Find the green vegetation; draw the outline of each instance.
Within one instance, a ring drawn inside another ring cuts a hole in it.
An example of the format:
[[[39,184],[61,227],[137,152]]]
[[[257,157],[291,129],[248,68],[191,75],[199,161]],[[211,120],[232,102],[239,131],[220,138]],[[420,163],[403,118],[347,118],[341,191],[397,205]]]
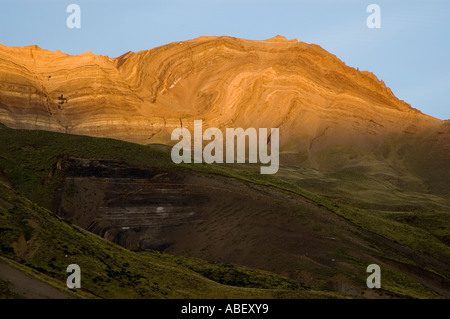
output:
[[[303,289],[300,284],[269,272],[259,271],[246,267],[233,265],[228,263],[226,264],[214,262],[208,262],[197,258],[178,256],[173,256],[168,254],[164,254],[154,251],[146,251],[141,253],[143,254],[153,256],[157,256],[162,259],[173,262],[202,275],[207,278],[214,281],[225,285],[229,285],[241,287],[249,287],[265,289],[285,289],[290,290]]]
[[[21,299],[24,297],[10,290],[10,283],[6,282],[8,281],[0,280],[0,299]]]
[[[173,163],[167,160],[168,153],[164,149],[145,147],[135,144],[123,142],[111,139],[100,139],[84,136],[68,135],[48,132],[4,129],[1,133],[0,148],[0,166],[13,184],[15,189],[32,201],[48,209],[52,209],[53,196],[55,188],[59,185],[61,176],[57,167],[58,161],[62,166],[66,157],[117,159],[133,165],[163,168],[176,167]]]
[[[427,256],[428,267],[450,281],[450,265],[446,261],[450,260],[450,248],[448,244],[450,233],[450,203],[441,198],[428,194],[422,194],[401,192],[402,196],[398,197],[397,205],[404,203],[414,207],[414,211],[397,211],[398,206],[391,207],[393,211],[377,210],[357,207],[357,204],[349,200],[344,200],[337,195],[329,196],[325,194],[333,191],[332,185],[323,195],[320,191],[311,192],[304,183],[301,173],[297,173],[291,169],[287,172],[280,168],[280,175],[262,175],[255,169],[244,169],[240,166],[227,167],[223,165],[211,165],[207,168],[210,174],[217,174],[247,181],[256,184],[274,187],[300,195],[324,207],[364,229],[379,235],[399,244],[409,247],[420,257]],[[330,176],[321,176],[322,183],[326,183]],[[204,170],[199,166],[192,166],[196,170]],[[390,195],[391,191],[387,189],[386,196]],[[369,202],[371,195],[366,195]],[[405,208],[401,204],[399,208]]]
[[[231,265],[211,264],[191,258],[181,258],[153,252],[132,252],[105,240],[63,220],[45,209],[27,200],[12,190],[0,184],[0,198],[3,206],[10,209],[0,208],[0,246],[2,257],[22,264],[20,269],[34,276],[38,272],[38,279],[81,298],[279,298],[338,297],[336,294],[306,290],[288,279],[269,273]],[[82,289],[70,290],[64,286],[67,277],[66,266],[75,262],[82,268]],[[2,294],[6,297],[18,297],[8,290],[6,283],[1,283]]]
[[[206,298],[225,297],[278,298],[339,297],[335,294],[309,290],[286,278],[270,273],[227,264],[211,263],[197,259],[150,252],[131,252],[81,229],[51,213],[54,193],[63,178],[65,161],[67,157],[114,159],[133,165],[171,170],[187,170],[202,174],[220,175],[263,186],[272,187],[304,197],[366,230],[412,250],[417,259],[401,260],[402,262],[424,268],[449,280],[450,205],[447,199],[414,190],[403,191],[381,178],[358,173],[344,174],[326,174],[283,166],[275,176],[259,175],[259,166],[241,165],[173,164],[170,158],[170,150],[163,146],[143,146],[121,141],[38,131],[13,130],[0,127],[0,167],[11,182],[17,193],[0,184],[0,243],[2,256],[17,262],[28,272],[65,291],[65,267],[73,262],[88,270],[83,272],[83,289],[75,292],[77,297],[122,298]],[[438,296],[405,274],[389,269],[386,273],[390,281],[384,288],[397,295],[427,298]],[[364,274],[363,263],[359,260],[345,259]],[[18,297],[8,293],[7,285],[0,282],[0,295]],[[380,256],[384,257],[390,252],[380,252]]]

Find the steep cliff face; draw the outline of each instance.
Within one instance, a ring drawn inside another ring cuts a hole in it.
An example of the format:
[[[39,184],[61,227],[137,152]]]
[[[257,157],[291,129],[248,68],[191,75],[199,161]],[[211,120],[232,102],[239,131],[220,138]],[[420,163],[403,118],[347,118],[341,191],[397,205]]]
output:
[[[88,52],[78,56],[46,51],[34,46],[13,48],[0,46],[0,122],[15,128],[41,129],[116,138],[145,144],[158,142],[169,143],[171,130],[182,125],[191,129],[194,119],[204,120],[204,127],[244,127],[280,127],[281,152],[307,153],[310,158],[331,147],[355,147],[364,151],[379,148],[390,134],[409,137],[438,131],[443,122],[421,113],[395,97],[389,88],[373,74],[346,66],[343,62],[320,47],[278,36],[264,41],[254,41],[225,37],[202,37],[189,41],[173,43],[137,53],[129,52],[117,58],[94,55]]]
[[[144,118],[137,110],[140,104],[140,100],[123,80],[114,65],[113,60],[103,56],[96,56],[88,52],[78,56],[71,56],[58,52],[50,52],[34,46],[21,48],[8,48],[0,45],[0,121],[9,126],[16,128],[38,129],[124,138],[121,134],[128,129],[136,130],[135,134],[139,136],[139,127],[145,128],[150,119]]]
[[[117,67],[124,79],[145,101],[150,102],[143,110],[149,116],[156,113],[183,119],[189,124],[189,119],[202,118],[211,126],[222,127],[280,127],[286,138],[281,143],[288,144],[293,137],[307,137],[307,144],[323,134],[337,134],[336,139],[342,140],[343,135],[375,135],[393,131],[407,130],[416,125],[430,124],[437,122],[412,108],[406,103],[397,99],[387,87],[372,74],[348,67],[341,61],[318,46],[278,37],[264,41],[250,41],[223,37],[219,38],[204,37],[191,41],[175,43],[151,50],[137,53],[128,53],[117,59]]]

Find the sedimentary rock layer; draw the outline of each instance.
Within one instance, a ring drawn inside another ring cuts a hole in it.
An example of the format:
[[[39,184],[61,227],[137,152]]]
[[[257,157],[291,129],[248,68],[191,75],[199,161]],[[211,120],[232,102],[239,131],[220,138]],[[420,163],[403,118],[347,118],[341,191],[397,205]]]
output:
[[[216,127],[223,129],[230,127],[280,128],[280,152],[307,153],[313,163],[314,155],[334,147],[355,147],[359,150],[370,151],[381,147],[389,135],[396,134],[401,137],[432,135],[446,130],[445,122],[423,114],[405,102],[396,98],[389,88],[372,73],[347,66],[342,61],[319,46],[278,36],[264,41],[255,41],[226,37],[201,37],[193,40],[173,43],[137,53],[129,52],[117,58],[95,55],[89,52],[76,56],[44,50],[34,46],[13,48],[0,45],[0,122],[15,128],[38,129],[116,138],[139,143],[170,143],[170,134],[174,128],[182,126],[192,128],[194,120],[203,120],[203,128]],[[448,133],[445,133],[443,148],[447,147]]]

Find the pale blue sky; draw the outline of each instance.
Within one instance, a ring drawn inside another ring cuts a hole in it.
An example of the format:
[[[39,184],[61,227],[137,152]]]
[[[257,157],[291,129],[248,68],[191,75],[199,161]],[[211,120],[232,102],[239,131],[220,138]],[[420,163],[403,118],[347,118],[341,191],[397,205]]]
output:
[[[79,54],[89,50],[95,53],[116,57],[126,52],[148,49],[175,41],[182,41],[204,35],[218,36],[225,35],[256,40],[269,38],[278,34],[305,42],[318,44],[341,59],[348,65],[373,72],[391,88],[395,95],[423,112],[442,119],[450,119],[450,0],[419,1],[415,0],[202,0],[31,0],[0,0],[0,43],[10,46],[22,46],[36,44],[48,50],[59,50],[71,54]],[[66,25],[66,7],[73,2],[81,7],[81,29],[68,29]],[[365,25],[368,14],[365,9],[371,2],[381,6],[381,29],[370,29]]]

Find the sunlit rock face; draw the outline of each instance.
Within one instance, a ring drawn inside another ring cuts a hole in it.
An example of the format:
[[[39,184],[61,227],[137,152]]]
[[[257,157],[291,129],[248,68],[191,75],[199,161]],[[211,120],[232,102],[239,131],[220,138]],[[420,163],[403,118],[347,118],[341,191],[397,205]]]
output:
[[[144,144],[155,143],[171,143],[170,135],[174,128],[182,126],[192,129],[194,120],[203,120],[203,128],[217,127],[223,130],[227,127],[280,128],[280,152],[287,154],[302,154],[302,160],[315,167],[323,167],[323,156],[318,156],[325,150],[351,148],[355,154],[369,151],[388,152],[384,147],[393,135],[397,140],[431,136],[440,142],[435,151],[440,152],[450,147],[448,127],[445,122],[423,114],[405,102],[396,98],[389,88],[372,73],[347,66],[342,61],[319,46],[277,36],[267,40],[255,41],[226,37],[201,37],[193,40],[173,43],[137,53],[129,52],[117,58],[95,55],[89,52],[76,56],[44,50],[34,46],[13,48],[0,45],[0,122],[12,128],[38,129],[115,138]]]

